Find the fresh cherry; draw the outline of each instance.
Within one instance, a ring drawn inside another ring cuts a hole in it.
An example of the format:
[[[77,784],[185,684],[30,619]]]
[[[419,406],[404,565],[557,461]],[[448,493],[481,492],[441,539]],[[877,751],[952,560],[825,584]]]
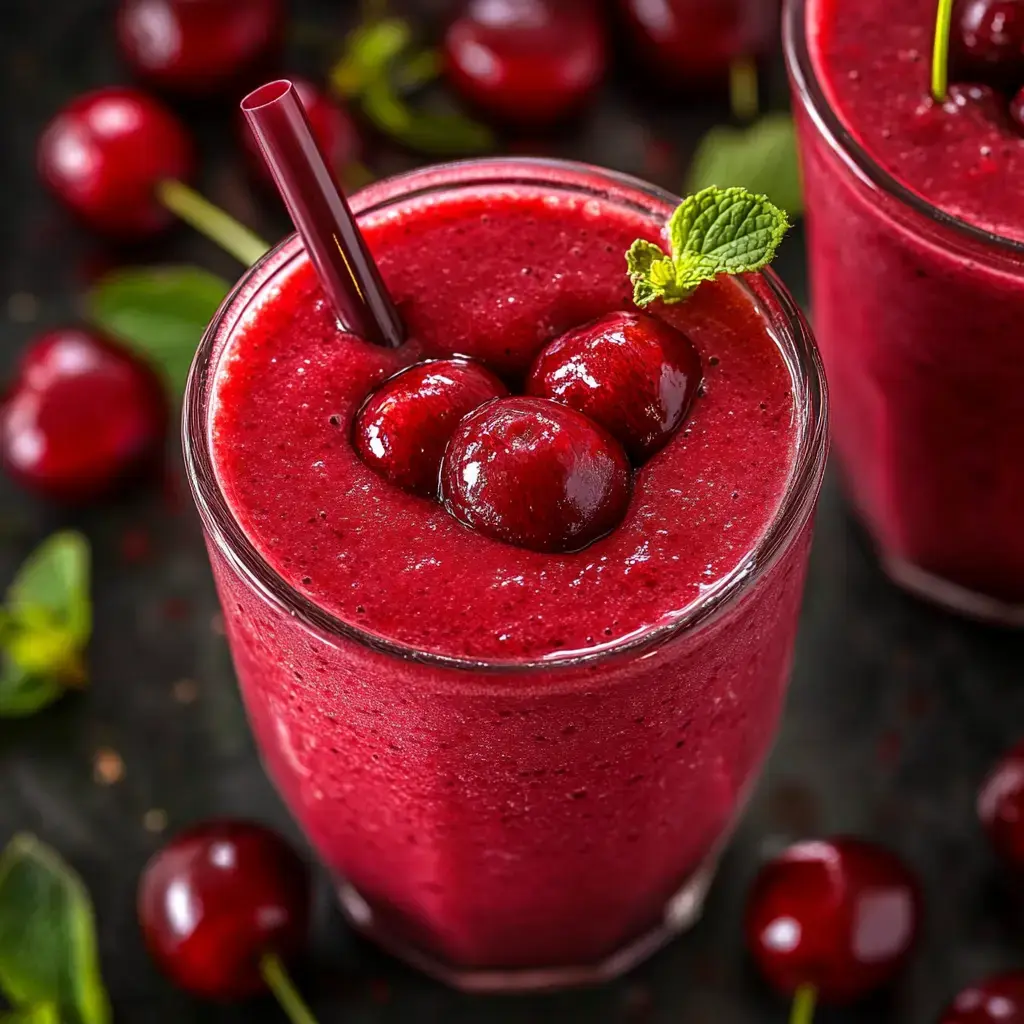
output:
[[[448,77],[467,100],[499,120],[526,129],[547,127],[578,111],[593,96],[606,71],[607,56],[603,25],[593,0],[466,0],[460,15],[450,25],[443,40]]]
[[[1024,81],[1024,0],[958,0],[954,12],[951,36],[951,58],[955,74],[962,79],[977,80],[1015,89]]]
[[[907,960],[918,934],[922,907],[918,885],[908,868],[892,853],[875,844],[849,837],[797,843],[763,868],[751,892],[745,917],[748,946],[763,975],[781,992],[834,1003],[844,1003],[859,999],[891,980]]]
[[[230,86],[248,84],[248,79],[260,72],[281,43],[285,19],[284,0],[122,0],[117,18],[117,37],[125,58],[139,76],[160,89],[196,96],[218,92]]]
[[[958,994],[941,1019],[940,1024],[1024,1024],[1024,973],[1018,972],[994,976],[968,987]]]
[[[441,471],[441,496],[448,511],[463,523],[495,539],[539,551],[566,553],[580,550],[611,531],[623,520],[631,493],[630,467],[623,449],[609,433],[579,412],[543,399],[515,397],[496,400],[468,415],[458,426],[445,453]]]
[[[534,363],[526,384],[527,393],[559,402],[587,415],[619,440],[636,463],[642,463],[666,444],[686,417],[702,375],[699,354],[686,336],[660,319],[634,311],[612,312],[590,324],[567,332],[541,351]]]
[[[137,89],[112,87],[85,94],[68,105],[50,122],[39,141],[38,164],[41,177],[60,199],[95,230],[120,239],[145,238],[169,226],[174,216],[157,200],[156,187],[162,179],[190,179],[194,170],[194,153],[192,141],[177,117],[160,103]]]
[[[304,951],[308,937],[311,885],[307,866],[281,836],[260,824],[242,821],[210,821],[179,834],[150,860],[139,881],[137,911],[146,944],[157,965],[179,987],[197,996],[215,1000],[241,999],[265,989],[272,979],[268,977],[268,963],[276,967]]]
[[[11,388],[0,408],[0,452],[8,472],[28,488],[44,496],[70,502],[80,502],[105,495],[130,478],[159,462],[168,421],[168,408],[160,382],[150,368],[119,347],[82,328],[55,329],[37,338],[25,352]]]
[[[361,140],[356,124],[343,107],[333,100],[312,82],[301,77],[289,76],[309,119],[313,134],[328,165],[339,179],[348,167],[361,156]],[[247,122],[241,117],[238,122],[243,146],[247,154],[254,173],[266,183],[273,184],[266,162]]]
[[[978,814],[995,851],[1007,867],[1024,877],[1024,741],[1014,747],[996,766],[980,788],[977,801]]]
[[[355,448],[364,461],[386,479],[403,489],[428,497],[437,497],[440,469],[445,450],[460,421],[469,413],[485,403],[508,394],[501,381],[480,364],[466,359],[450,359],[424,362],[410,367],[390,378],[369,397],[356,415],[353,437]]]

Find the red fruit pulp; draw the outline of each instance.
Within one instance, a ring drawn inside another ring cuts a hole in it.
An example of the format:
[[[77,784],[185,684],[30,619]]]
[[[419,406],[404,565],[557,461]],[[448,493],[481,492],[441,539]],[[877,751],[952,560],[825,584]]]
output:
[[[1017,972],[992,977],[970,986],[959,993],[941,1019],[940,1024],[1024,1024],[1024,973]]]

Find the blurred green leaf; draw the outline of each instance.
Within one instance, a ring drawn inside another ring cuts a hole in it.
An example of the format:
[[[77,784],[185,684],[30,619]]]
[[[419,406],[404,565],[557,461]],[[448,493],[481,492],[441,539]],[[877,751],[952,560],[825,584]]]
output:
[[[51,1003],[42,1003],[34,1006],[0,1014],[0,1024],[61,1024],[56,1007]]]

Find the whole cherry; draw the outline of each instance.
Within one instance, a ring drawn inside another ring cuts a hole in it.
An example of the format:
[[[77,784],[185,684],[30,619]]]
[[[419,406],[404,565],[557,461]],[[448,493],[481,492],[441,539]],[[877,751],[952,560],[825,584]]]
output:
[[[701,363],[695,348],[685,335],[658,318],[635,311],[612,312],[585,326],[567,332],[544,348],[535,360],[526,384],[527,393],[559,402],[587,415],[619,440],[636,464],[642,463],[668,442],[687,415],[701,379]]]
[[[149,237],[167,227],[174,217],[158,200],[157,187],[162,180],[191,178],[194,171],[194,148],[189,134],[175,115],[160,103],[137,89],[113,87],[88,93],[71,102],[47,125],[38,145],[38,166],[42,179],[67,206],[95,230],[115,238],[133,240]]]
[[[968,987],[958,994],[941,1019],[940,1024],[1024,1024],[1024,973],[1016,972],[991,977]]]
[[[621,445],[605,430],[575,410],[538,398],[517,397],[494,400],[461,421],[446,450],[441,471],[441,495],[447,510],[461,522],[497,540],[538,551],[568,553],[581,549],[613,530],[624,518],[631,492],[630,466]]]
[[[796,843],[763,868],[749,896],[746,917],[746,939],[753,957],[764,976],[780,991],[797,997],[794,1020],[810,1021],[814,1002],[846,1003],[861,998],[893,979],[910,955],[919,931],[922,905],[919,888],[911,872],[896,855],[875,844],[849,837]]]
[[[140,876],[136,910],[147,947],[156,964],[176,985],[198,997],[222,1001],[245,998],[271,986],[277,993],[285,962],[302,953],[307,946],[311,890],[310,876],[304,862],[280,835],[261,825],[244,820],[208,821],[184,831],[153,856]]]
[[[1009,751],[998,763],[981,786],[977,800],[977,811],[982,824],[996,853],[1007,867],[1024,878],[1024,741]]]
[[[105,495],[159,461],[168,423],[168,409],[162,386],[152,370],[122,348],[89,331],[77,328],[62,328],[45,333],[30,344],[0,410],[0,450],[6,470],[29,490],[47,497],[68,502],[82,502]]]
[[[449,359],[423,362],[407,368],[384,382],[367,400],[356,415],[352,441],[361,458],[387,480],[411,492],[427,497],[437,497],[441,464],[447,446],[460,421],[469,413],[485,403],[508,394],[502,382],[479,363],[466,359]]]
[[[117,37],[124,57],[136,73],[148,83],[161,89],[194,96],[202,96],[221,91],[232,85],[243,86],[264,67],[281,44],[285,19],[284,0],[122,0],[117,17]]]
[[[958,77],[1015,89],[1024,81],[1024,0],[958,0],[954,11],[950,44],[954,72]]]
[[[499,120],[524,129],[545,128],[578,111],[592,98],[606,71],[607,51],[603,27],[596,5],[590,0],[466,0],[459,16],[450,25],[443,40],[448,79],[470,103]]]

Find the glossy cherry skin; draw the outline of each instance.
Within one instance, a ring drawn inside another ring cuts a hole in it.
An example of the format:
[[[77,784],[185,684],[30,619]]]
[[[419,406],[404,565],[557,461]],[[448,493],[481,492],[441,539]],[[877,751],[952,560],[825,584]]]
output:
[[[950,42],[952,71],[960,79],[975,80],[1015,89],[1024,84],[1024,0],[959,0],[955,6]]]
[[[922,906],[918,885],[908,868],[894,854],[877,845],[857,839],[841,838],[797,843],[763,868],[748,898],[745,933],[751,953],[768,982],[785,994],[793,994],[802,984],[814,985],[821,1001],[840,1004],[857,1000],[892,980],[908,959],[919,931]]]
[[[655,71],[661,79],[674,84],[709,84],[726,80],[731,64],[739,58],[760,56],[772,51],[779,37],[779,0],[619,0],[619,5],[637,51],[644,65]]]
[[[508,393],[503,383],[479,363],[466,359],[431,360],[411,366],[385,381],[367,400],[356,415],[352,441],[361,458],[384,478],[408,491],[427,497],[437,498],[441,463],[450,439],[463,418],[483,404]]]
[[[309,119],[314,136],[328,166],[339,178],[349,165],[361,157],[362,143],[356,123],[341,105],[337,103],[310,81],[301,77],[289,76]],[[244,118],[240,117],[238,121],[242,142],[252,168],[256,175],[269,185],[273,185],[272,177],[250,127]]]
[[[941,1019],[940,1024],[1024,1024],[1024,973],[1016,972],[992,977],[970,986],[957,995]]]
[[[527,393],[556,401],[582,412],[616,437],[636,464],[641,464],[669,441],[686,416],[701,380],[701,364],[696,349],[686,336],[663,321],[637,311],[613,312],[591,323],[563,334],[540,352],[533,365],[526,386]]]
[[[285,19],[284,0],[122,0],[117,17],[117,36],[122,53],[135,72],[148,83],[160,89],[193,96],[203,96],[223,91],[232,85],[242,89],[264,68],[281,45]]]
[[[139,881],[137,911],[145,942],[156,964],[177,986],[201,998],[226,1001],[254,995],[265,987],[260,971],[260,958],[269,953],[289,961],[304,951],[308,940],[311,885],[306,865],[280,835],[257,823],[225,820],[202,823],[178,835],[149,861]]]
[[[38,165],[41,178],[65,204],[95,231],[123,240],[138,240],[159,232],[173,223],[173,215],[159,203],[154,191],[161,179],[191,179],[194,171],[194,148],[189,134],[175,115],[160,103],[137,89],[112,87],[85,94],[65,107],[46,127],[38,146]]]
[[[622,447],[602,428],[577,411],[539,398],[513,397],[491,402],[466,417],[456,430],[446,451],[441,472],[441,493],[446,509],[461,522],[499,541],[539,551],[563,553],[578,551],[610,532],[624,519],[631,492],[630,467]]]
[[[6,470],[25,487],[45,497],[67,502],[82,502],[107,495],[123,483],[159,462],[168,423],[168,409],[162,386],[150,368],[123,349],[84,329],[68,328],[47,332],[28,347],[0,410],[0,450]]]
[[[1020,742],[995,767],[980,788],[977,801],[978,815],[996,853],[1007,867],[1024,877],[1024,742]]]
[[[606,71],[607,55],[603,26],[594,0],[466,0],[459,16],[450,24],[443,41],[448,78],[468,102],[502,122],[526,129],[545,128],[580,110],[595,93]]]

